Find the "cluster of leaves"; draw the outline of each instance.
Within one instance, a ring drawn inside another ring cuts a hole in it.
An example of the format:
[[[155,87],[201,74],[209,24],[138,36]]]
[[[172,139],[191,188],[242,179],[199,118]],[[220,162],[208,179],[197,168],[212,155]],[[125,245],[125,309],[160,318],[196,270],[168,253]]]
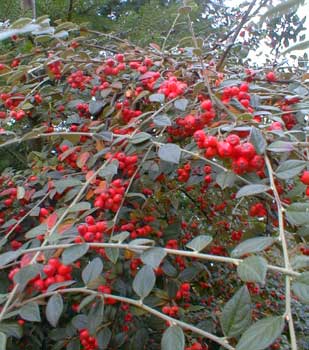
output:
[[[46,17],[37,19],[38,28],[31,34],[6,39],[13,49],[1,56],[0,148],[4,151],[14,146],[23,151],[24,169],[8,168],[1,174],[0,209],[0,268],[0,349],[150,349],[177,350],[220,349],[241,350],[286,349],[309,348],[305,336],[309,331],[303,305],[309,303],[308,249],[307,242],[309,224],[308,209],[309,180],[308,163],[308,76],[301,71],[255,71],[242,68],[228,73],[217,72],[209,55],[202,39],[196,37],[190,16],[191,8],[186,6],[179,9],[180,19],[187,20],[193,44],[166,52],[158,44],[144,50],[124,40],[67,22],[61,23],[50,30]],[[19,19],[9,30],[31,25],[31,19]],[[30,39],[32,46],[29,52],[19,52]]]

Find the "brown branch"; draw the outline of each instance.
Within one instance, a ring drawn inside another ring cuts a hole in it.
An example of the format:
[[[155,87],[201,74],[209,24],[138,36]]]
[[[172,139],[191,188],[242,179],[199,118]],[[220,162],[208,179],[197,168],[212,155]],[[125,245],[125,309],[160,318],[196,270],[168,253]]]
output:
[[[218,64],[217,65],[217,71],[219,71],[221,70],[226,59],[230,51],[234,45],[237,38],[242,28],[249,18],[250,13],[257,1],[253,0],[249,6],[242,19],[235,31],[232,39],[230,44],[228,45],[221,58]]]

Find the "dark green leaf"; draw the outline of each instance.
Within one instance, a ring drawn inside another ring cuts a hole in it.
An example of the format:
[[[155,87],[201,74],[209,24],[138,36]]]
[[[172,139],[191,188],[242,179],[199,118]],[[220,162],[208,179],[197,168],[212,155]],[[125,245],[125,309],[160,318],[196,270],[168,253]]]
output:
[[[235,173],[230,171],[223,171],[219,173],[218,174],[216,177],[216,183],[221,187],[219,188],[223,189],[234,186],[237,177]]]
[[[89,248],[89,245],[87,244],[77,244],[65,249],[62,255],[62,260],[63,264],[68,265],[72,263],[80,258],[86,254]]]
[[[162,145],[159,149],[158,154],[159,158],[164,161],[173,163],[178,164],[180,160],[181,154],[181,150],[179,146],[175,144],[169,143]]]
[[[106,104],[102,101],[91,101],[89,104],[89,111],[91,115],[96,116],[102,111],[105,105]]]
[[[258,237],[254,238],[248,239],[242,242],[231,252],[231,256],[234,257],[240,257],[245,254],[259,252],[264,250],[270,246],[275,242],[275,239],[271,237]]]
[[[25,304],[21,309],[20,308],[19,314],[22,319],[32,322],[41,322],[40,311],[38,304],[34,302],[33,302]]]
[[[292,285],[292,289],[294,293],[299,299],[302,303],[307,304],[309,304],[309,272],[305,272],[300,275],[300,276],[296,278]]]
[[[288,152],[293,151],[294,147],[292,143],[283,141],[276,141],[272,143],[267,147],[267,150],[274,152],[280,153],[281,152]]]
[[[78,203],[72,206],[69,210],[69,212],[76,212],[90,210],[91,208],[91,204],[88,202],[82,202]]]
[[[306,161],[296,160],[288,160],[279,165],[279,166],[276,170],[276,176],[281,179],[288,179],[292,178],[296,176],[304,169],[306,165]]]
[[[155,274],[152,267],[148,265],[144,265],[138,272],[135,277],[133,283],[133,289],[137,295],[139,295],[143,300],[151,292],[155,284],[156,279]]]
[[[9,337],[11,336],[19,339],[21,338],[23,334],[23,330],[21,326],[17,323],[9,322],[1,322],[0,325],[0,332],[5,334]]]
[[[58,180],[54,181],[54,183],[57,193],[58,193],[62,194],[65,190],[71,187],[73,187],[81,185],[81,181],[75,178],[72,178],[68,179]]]
[[[196,237],[188,243],[186,245],[188,248],[193,250],[197,252],[202,251],[207,245],[211,243],[212,239],[212,237],[207,235],[200,235]]]
[[[291,265],[295,271],[296,270],[305,268],[309,268],[309,256],[303,255],[297,255],[291,259]]]
[[[237,272],[242,281],[247,282],[255,282],[264,283],[265,281],[266,274],[267,270],[267,262],[264,258],[257,256],[252,256],[243,260],[243,261],[237,268]]]
[[[174,103],[175,108],[181,111],[185,111],[189,102],[187,99],[183,98],[183,99],[176,100]]]
[[[115,248],[107,247],[105,249],[105,253],[108,259],[114,264],[116,264],[118,260],[119,256],[119,248]]]
[[[31,279],[35,278],[39,273],[40,271],[40,266],[36,264],[31,264],[33,265],[28,265],[24,267],[17,272],[14,277],[14,281],[16,284],[20,284],[21,289],[23,289]]]
[[[130,142],[133,144],[139,144],[144,142],[150,140],[152,136],[149,134],[145,132],[140,132],[136,134],[130,139]]]
[[[102,299],[100,298],[96,303],[95,305],[92,305],[88,316],[89,322],[88,328],[90,333],[94,335],[98,327],[102,324],[103,320],[104,312],[104,304]]]
[[[9,251],[0,255],[0,266],[3,266],[10,263],[14,261],[19,257],[20,253],[19,251]]]
[[[267,145],[267,143],[263,134],[260,130],[254,127],[252,127],[249,140],[254,146],[258,154],[262,154],[265,152]]]
[[[54,327],[56,327],[60,317],[63,311],[63,300],[60,294],[56,293],[57,294],[52,295],[49,300],[46,307],[46,317],[49,323]]]
[[[99,176],[103,178],[107,178],[111,177],[111,178],[118,173],[118,168],[119,164],[118,161],[114,160],[113,162],[109,164],[99,172]]]
[[[82,277],[83,281],[85,284],[86,285],[91,281],[95,279],[102,273],[103,269],[103,265],[102,260],[98,257],[96,257],[86,266],[82,272]]]
[[[221,317],[221,324],[224,334],[228,337],[234,337],[239,335],[243,333],[248,327],[251,323],[251,298],[248,290],[246,286],[244,286],[238,290],[234,296],[226,303],[223,309]]]
[[[236,350],[261,350],[265,349],[273,343],[281,334],[283,330],[284,326],[284,318],[281,316],[277,316],[275,317],[270,317],[262,319],[258,321],[248,328],[243,334],[240,339],[236,347]]]
[[[157,94],[153,94],[149,96],[150,103],[151,102],[156,102],[163,103],[165,99],[165,95],[160,93],[155,93]]]
[[[286,216],[288,221],[293,225],[300,225],[309,224],[309,203],[292,203],[286,210]]]
[[[270,187],[265,185],[259,184],[252,184],[244,186],[237,192],[236,197],[236,198],[240,198],[246,196],[254,195],[262,193],[267,191],[271,188]]]
[[[73,280],[69,280],[67,281],[60,282],[58,283],[54,283],[49,286],[47,290],[47,292],[55,291],[56,290],[62,287],[66,287],[71,285],[77,282]]]
[[[159,266],[166,255],[166,253],[164,249],[159,247],[155,247],[145,251],[141,256],[141,260],[142,260],[144,264],[150,265],[151,267],[155,269]]]
[[[7,336],[2,332],[0,332],[0,350],[6,350]]]
[[[172,124],[170,118],[165,114],[158,114],[160,115],[156,115],[153,119],[154,124],[158,126],[171,126]]]
[[[179,326],[170,326],[172,327],[167,328],[163,334],[162,340],[161,343],[161,350],[184,350],[185,346],[185,339],[183,331]]]
[[[112,333],[109,328],[106,327],[102,329],[97,333],[96,337],[98,344],[99,350],[102,350],[107,349],[108,345],[109,345],[111,339]]]
[[[41,224],[37,226],[28,231],[25,235],[26,239],[27,237],[28,239],[37,237],[37,236],[45,234],[47,231],[47,225],[45,224]]]

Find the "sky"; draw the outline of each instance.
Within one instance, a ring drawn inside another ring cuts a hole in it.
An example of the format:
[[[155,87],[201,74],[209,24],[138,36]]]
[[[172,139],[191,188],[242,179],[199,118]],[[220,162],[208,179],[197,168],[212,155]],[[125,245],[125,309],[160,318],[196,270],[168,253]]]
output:
[[[259,51],[250,53],[249,57],[260,65],[262,66],[266,61],[267,57],[267,54],[270,54],[270,49],[265,43],[261,43]],[[297,13],[301,19],[305,14],[307,14],[306,21],[304,25],[305,28],[306,26],[306,31],[304,31],[300,34],[306,34],[306,36],[305,40],[309,40],[309,0],[306,0],[304,5],[301,5],[298,10]],[[240,4],[244,2],[244,0],[226,0],[226,4],[229,5],[234,6],[238,4]],[[298,55],[302,55],[302,52],[302,51],[295,51]],[[274,4],[282,2],[283,1],[274,1]],[[304,51],[303,52],[307,52],[309,56],[309,49],[308,49]],[[255,22],[259,22],[259,18],[256,18]],[[261,55],[259,54],[262,53]]]

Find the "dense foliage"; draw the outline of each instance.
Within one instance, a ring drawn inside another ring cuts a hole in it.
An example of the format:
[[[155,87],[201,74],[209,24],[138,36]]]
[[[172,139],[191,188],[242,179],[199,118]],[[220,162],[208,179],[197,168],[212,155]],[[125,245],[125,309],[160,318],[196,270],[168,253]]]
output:
[[[21,31],[28,27],[26,35],[9,35],[2,45],[10,50],[1,56],[0,149],[6,161],[0,180],[0,306],[0,349],[86,349],[243,350],[284,349],[308,349],[309,251],[307,240],[309,232],[308,94],[308,74],[305,66],[258,69],[246,68],[233,45],[212,47],[220,38],[221,32],[210,41],[196,35],[189,6],[182,6],[163,44],[142,48],[123,39],[68,22],[60,22],[51,28],[46,17],[37,19],[38,26],[29,30],[31,20],[23,18],[12,24],[9,30]],[[175,47],[170,46],[178,20],[187,26],[190,38]],[[247,7],[238,26],[232,30],[234,43],[253,10],[253,4]],[[276,41],[281,44],[285,31]],[[253,41],[251,48],[257,48],[258,41]]]

